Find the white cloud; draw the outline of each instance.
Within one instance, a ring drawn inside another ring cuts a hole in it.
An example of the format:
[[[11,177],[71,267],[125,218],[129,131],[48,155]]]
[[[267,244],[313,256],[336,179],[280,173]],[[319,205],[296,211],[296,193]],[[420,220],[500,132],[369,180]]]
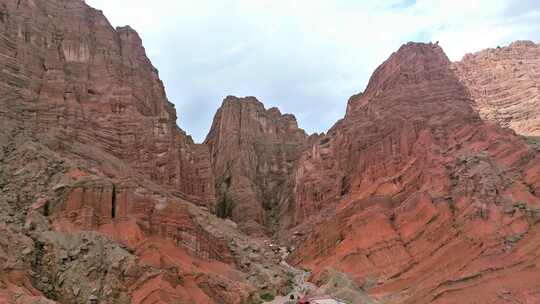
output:
[[[363,90],[372,71],[404,42],[411,41],[439,41],[452,60],[459,60],[465,53],[505,44],[516,39],[540,39],[540,3],[535,0],[386,0],[351,1],[345,0],[164,0],[150,2],[146,0],[86,0],[91,6],[102,9],[113,25],[129,24],[141,34],[148,53],[165,83],[169,97],[177,106],[181,126],[201,142],[209,127],[214,113],[225,95],[255,95],[268,106],[277,106],[284,112],[294,112],[301,126],[312,132],[323,132],[342,116],[349,96]]]

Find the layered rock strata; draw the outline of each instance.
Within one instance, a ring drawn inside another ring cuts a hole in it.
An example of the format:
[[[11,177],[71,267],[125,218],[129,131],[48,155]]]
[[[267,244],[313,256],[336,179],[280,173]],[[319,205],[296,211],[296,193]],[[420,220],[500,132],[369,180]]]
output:
[[[527,136],[540,136],[540,109],[538,105],[540,101],[540,46],[530,41],[516,41],[508,46],[485,50],[472,54],[467,54],[460,62],[456,62],[453,66],[459,78],[468,89],[475,101],[476,107],[482,118],[494,121],[505,127],[511,128],[519,134]]]
[[[0,215],[2,235],[0,239],[0,287],[0,301],[18,301],[22,303],[87,303],[94,298],[102,303],[250,303],[257,298],[256,291],[241,272],[235,269],[235,262],[226,242],[213,236],[194,219],[190,208],[199,209],[143,178],[112,180],[89,172],[84,162],[62,157],[39,142],[38,138],[29,137],[12,120],[2,120],[0,134]]]
[[[301,153],[307,141],[307,136],[303,130],[298,127],[295,117],[289,114],[283,114],[276,108],[265,109],[263,104],[253,97],[241,98],[230,96],[225,99],[215,115],[213,123],[205,142],[209,149],[216,182],[216,190],[219,202],[226,196],[234,205],[232,212],[232,218],[243,225],[246,231],[256,233],[265,231],[264,227],[271,228],[276,226],[278,220],[285,210],[295,205],[290,194],[292,190],[292,182],[290,178]]]
[[[291,114],[282,114],[276,108],[266,109],[256,98],[227,97],[218,111],[204,144],[197,144],[176,125],[176,114],[136,32],[128,27],[113,29],[102,14],[78,0],[0,0],[0,265],[0,301],[28,303],[85,303],[96,300],[102,303],[253,303],[259,300],[257,292],[286,293],[292,289],[289,267],[283,260],[290,251],[263,237],[270,232],[297,246],[289,262],[312,271],[311,280],[325,292],[336,292],[367,303],[539,302],[540,157],[538,151],[538,45],[519,41],[507,47],[480,52],[452,65],[438,44],[405,44],[374,72],[366,91],[349,99],[346,115],[325,134],[308,137]],[[214,217],[222,201],[231,204],[226,213],[252,236],[243,235],[235,222]]]
[[[138,34],[128,26],[113,29],[102,13],[87,6],[83,1],[37,0],[33,1],[2,1],[0,25],[0,64],[4,67],[0,72],[3,114],[20,121],[27,131],[50,137],[57,141],[57,149],[72,153],[76,145],[89,146],[77,151],[87,151],[86,158],[92,158],[94,154],[109,154],[122,160],[132,168],[160,184],[170,186],[190,199],[208,205],[214,202],[214,183],[207,150],[205,146],[194,144],[190,136],[177,127],[174,106],[168,101],[157,70],[153,67],[146,55]],[[123,172],[104,172],[119,175]]]
[[[375,71],[365,92],[350,99],[345,118],[334,126],[326,137],[303,156],[296,174],[296,182],[297,222],[324,211],[324,219],[298,248],[290,261],[313,270],[313,279],[317,280],[323,269],[330,267],[348,274],[365,288],[371,296],[385,303],[440,303],[481,302],[504,303],[510,300],[533,303],[538,300],[538,252],[540,195],[540,155],[513,132],[481,120],[474,108],[475,103],[452,69],[451,64],[438,45],[410,43],[402,47]]]
[[[176,112],[167,99],[157,72],[148,59],[137,33],[128,27],[113,29],[100,11],[95,10],[78,0],[29,1],[0,1],[0,103],[0,166],[0,217],[6,224],[0,246],[1,287],[0,301],[83,303],[95,299],[103,303],[248,303],[257,298],[256,291],[240,272],[226,242],[210,234],[193,219],[189,208],[190,202],[212,208],[215,201],[213,175],[207,146],[194,144],[190,137],[176,126]]]

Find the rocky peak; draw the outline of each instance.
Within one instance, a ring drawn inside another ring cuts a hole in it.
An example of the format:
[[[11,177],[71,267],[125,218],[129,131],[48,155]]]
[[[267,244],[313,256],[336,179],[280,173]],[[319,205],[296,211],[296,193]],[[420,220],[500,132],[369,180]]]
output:
[[[375,71],[365,92],[350,99],[345,118],[303,154],[295,174],[295,223],[299,223],[299,236],[307,235],[289,261],[314,270],[313,279],[323,276],[325,266],[347,273],[368,290],[368,294],[383,302],[396,303],[456,303],[469,301],[503,303],[507,300],[496,297],[497,284],[512,285],[516,277],[515,272],[529,273],[524,267],[507,272],[513,260],[539,261],[532,255],[526,258],[519,254],[529,243],[538,241],[537,227],[528,224],[531,219],[525,213],[540,206],[539,188],[540,156],[519,137],[479,118],[473,106],[478,102],[478,95],[469,93],[469,87],[479,86],[502,107],[507,102],[519,100],[537,105],[531,111],[538,109],[538,100],[533,100],[539,54],[522,56],[524,66],[513,74],[506,65],[520,64],[515,59],[508,62],[494,50],[495,55],[463,67],[458,62],[457,73],[438,45],[410,43],[402,47]],[[528,290],[537,288],[523,281],[507,292],[516,298],[528,299]],[[283,240],[293,240],[296,235],[287,234]],[[518,113],[524,109],[507,108]],[[491,60],[502,61],[498,67]],[[517,206],[526,212],[514,211]],[[472,250],[471,243],[479,245]]]
[[[378,120],[392,117],[393,120],[406,120],[410,123],[422,125],[442,126],[452,121],[467,119],[475,120],[474,111],[470,111],[472,104],[467,90],[459,81],[451,67],[450,62],[441,47],[436,44],[416,43],[408,43],[395,52],[380,66],[376,70],[371,78],[366,91],[352,97],[349,101],[345,118],[341,124],[349,125],[354,124],[357,128],[362,124],[369,124],[369,122],[361,121],[366,115]],[[381,128],[389,127],[393,124],[379,124]]]
[[[384,63],[377,68],[370,80],[364,95],[375,96],[377,92],[397,85],[409,85],[416,84],[429,79],[430,75],[447,67],[450,62],[442,49],[439,45],[430,43],[428,44],[410,42],[400,47],[398,51],[393,53]]]
[[[532,41],[528,40],[518,40],[511,43],[510,43],[509,47],[512,48],[527,48],[534,47],[538,48],[539,46],[539,45]]]
[[[113,28],[101,12],[93,9],[80,1],[55,1],[34,0],[30,1],[9,1],[1,8],[10,19],[0,24],[3,30],[0,48],[4,56],[0,57],[0,63],[7,67],[0,72],[0,80],[7,93],[1,98],[8,114],[22,123],[26,129],[47,138],[63,153],[86,160],[91,168],[111,177],[117,177],[132,174],[125,170],[104,170],[104,155],[110,155],[158,183],[173,188],[184,196],[210,206],[214,201],[213,182],[208,151],[205,146],[195,145],[190,137],[176,126],[176,113],[174,107],[168,100],[157,70],[150,62],[137,32],[128,26]]]
[[[276,107],[265,109],[265,105],[255,97],[251,96],[241,98],[234,96],[227,96],[223,101],[221,106],[218,110],[216,116],[220,115],[224,112],[235,112],[239,113],[243,111],[251,113],[258,113],[252,115],[258,116],[262,119],[261,124],[265,124],[262,120],[266,117],[271,120],[284,122],[287,127],[291,126],[293,130],[298,128],[296,117],[292,114],[287,113],[283,115],[280,110]],[[262,132],[272,132],[275,130],[265,129]]]
[[[280,206],[288,203],[288,198],[285,191],[290,185],[289,179],[295,163],[306,140],[307,136],[303,130],[298,128],[296,120],[293,115],[281,113],[277,108],[265,109],[264,105],[254,97],[239,98],[232,96],[227,96],[216,113],[209,133],[205,141],[210,150],[213,170],[216,178],[216,192],[218,196],[218,203],[226,197],[234,201],[236,205],[231,215],[236,221],[245,224],[247,230],[262,232],[261,227],[271,225],[277,218]]]
[[[428,87],[433,87],[442,93],[451,88],[458,89],[457,81],[450,68],[450,62],[442,49],[438,44],[428,43],[414,43],[410,42],[402,46],[377,68],[371,78],[365,91],[352,97],[348,103],[346,119],[353,115],[369,103],[376,101],[401,103],[397,107],[401,107],[407,104],[412,107],[421,106],[422,96],[429,96]],[[441,96],[440,101],[444,101],[446,96]],[[388,103],[387,107],[396,107]],[[419,102],[412,102],[414,97]],[[464,95],[459,92],[459,96]]]
[[[328,134],[316,141],[311,149],[304,152],[295,176],[296,184],[296,196],[295,221],[300,222],[313,215],[317,215],[321,209],[330,211],[339,200],[350,195],[363,184],[370,183],[369,180],[376,179],[386,166],[396,169],[402,166],[411,152],[411,144],[418,139],[423,130],[430,129],[443,134],[450,126],[467,121],[474,121],[476,117],[465,90],[454,75],[450,67],[450,62],[440,46],[436,44],[410,43],[404,45],[375,70],[365,91],[350,98],[344,119],[335,124]]]

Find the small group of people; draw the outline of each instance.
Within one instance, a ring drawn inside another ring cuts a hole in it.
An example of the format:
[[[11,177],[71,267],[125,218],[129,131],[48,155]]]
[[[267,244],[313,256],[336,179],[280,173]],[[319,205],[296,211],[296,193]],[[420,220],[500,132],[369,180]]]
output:
[[[298,297],[297,299],[293,293],[291,296],[290,294],[289,300],[284,304],[308,304],[310,303],[309,300],[308,300],[303,297]]]

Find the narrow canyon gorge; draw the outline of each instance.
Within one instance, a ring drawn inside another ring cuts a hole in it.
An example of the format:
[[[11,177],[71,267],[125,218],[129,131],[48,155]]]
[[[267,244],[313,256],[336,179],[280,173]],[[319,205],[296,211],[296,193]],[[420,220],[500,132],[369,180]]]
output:
[[[540,45],[525,40],[467,55],[460,61],[452,63],[437,43],[405,43],[375,70],[365,90],[349,98],[345,116],[324,134],[306,134],[294,116],[266,106],[255,97],[226,96],[216,113],[205,141],[197,144],[177,123],[177,114],[137,32],[128,26],[113,28],[102,12],[78,0],[0,0],[0,303],[210,303],[214,304],[284,303],[289,294],[329,295],[354,304],[481,303],[540,303]]]

